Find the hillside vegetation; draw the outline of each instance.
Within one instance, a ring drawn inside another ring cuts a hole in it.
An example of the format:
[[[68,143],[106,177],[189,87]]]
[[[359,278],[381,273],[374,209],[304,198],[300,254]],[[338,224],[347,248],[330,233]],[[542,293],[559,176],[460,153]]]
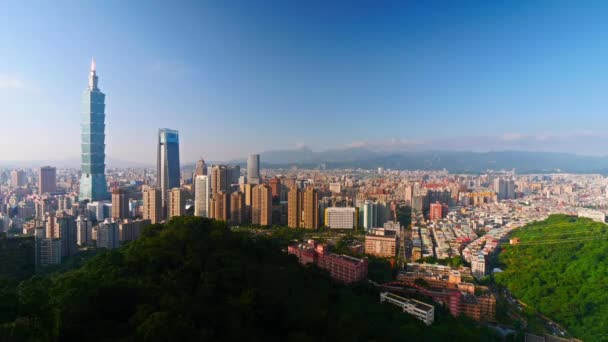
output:
[[[504,268],[504,272],[496,275],[496,282],[506,286],[517,297],[529,306],[554,319],[577,337],[587,341],[608,340],[608,226],[588,219],[571,217],[564,215],[554,215],[544,221],[529,224],[513,233],[511,237],[520,237],[520,244],[505,247],[499,259]]]
[[[274,341],[385,341],[408,340],[449,341],[486,341],[495,339],[495,335],[472,322],[454,319],[441,311],[434,326],[429,327],[388,305],[378,303],[377,291],[365,284],[347,286],[335,283],[321,269],[300,267],[295,258],[281,251],[281,238],[262,235],[255,236],[247,232],[230,232],[223,223],[201,218],[180,217],[165,225],[153,225],[147,228],[141,238],[115,250],[100,253],[75,270],[46,276],[34,276],[17,284],[6,281],[0,283],[1,312],[0,319],[0,337],[4,340],[35,341]]]

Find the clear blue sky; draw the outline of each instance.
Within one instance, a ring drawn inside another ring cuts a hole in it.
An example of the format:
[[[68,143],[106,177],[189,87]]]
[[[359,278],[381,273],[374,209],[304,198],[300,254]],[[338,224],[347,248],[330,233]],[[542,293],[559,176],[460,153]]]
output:
[[[78,158],[82,91],[86,88],[90,58],[96,56],[101,89],[107,94],[107,155],[119,159],[154,163],[157,128],[166,127],[180,130],[182,161],[191,161],[201,155],[214,161],[245,157],[248,153],[306,145],[318,149],[352,146],[401,148],[413,141],[421,148],[443,146],[473,150],[514,148],[600,153],[608,146],[608,67],[608,3],[573,1],[434,1],[123,1],[5,1],[0,1],[0,120],[0,160],[17,160]],[[594,149],[585,150],[582,139],[594,141]]]

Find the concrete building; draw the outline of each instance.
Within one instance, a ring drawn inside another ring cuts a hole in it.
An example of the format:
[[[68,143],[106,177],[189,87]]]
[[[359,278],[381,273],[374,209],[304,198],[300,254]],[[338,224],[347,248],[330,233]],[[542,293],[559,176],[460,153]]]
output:
[[[61,263],[61,239],[57,238],[47,238],[37,235],[35,239],[36,268],[42,267],[50,265],[57,265]]]
[[[26,185],[26,179],[25,172],[22,170],[12,170],[11,173],[11,186],[16,187],[20,187]]]
[[[211,173],[211,189],[212,193],[217,193],[221,191],[227,192],[229,190],[228,169],[226,165],[213,165]]]
[[[484,277],[486,274],[487,261],[485,256],[482,251],[478,252],[476,256],[472,258],[471,263],[471,270],[473,275],[478,279]]]
[[[224,191],[220,191],[215,193],[214,193],[210,202],[210,213],[213,214],[209,217],[221,221],[228,221],[230,217],[230,197],[228,193]]]
[[[245,203],[245,197],[242,192],[238,191],[239,192],[233,192],[230,197],[230,221],[234,224],[239,225],[244,223]]]
[[[118,222],[119,241],[131,241],[137,239],[141,233],[147,226],[151,224],[150,220],[143,220],[141,219],[137,220],[125,219]]]
[[[111,218],[118,219],[123,219],[129,217],[129,213],[127,193],[124,189],[117,189],[112,190],[112,211]]]
[[[49,166],[45,166],[40,168],[39,173],[39,182],[38,186],[39,194],[52,193],[57,192],[56,175],[56,168]]]
[[[250,154],[248,158],[247,165],[247,180],[249,184],[255,185],[260,184],[261,179],[260,176],[260,158],[259,154]]]
[[[272,199],[271,190],[268,186],[264,184],[260,184],[255,186],[252,191],[252,223],[260,225],[268,226],[272,224]]]
[[[119,247],[119,243],[120,241],[119,236],[119,232],[118,223],[114,220],[107,219],[102,223],[100,223],[98,227],[97,246],[99,248],[114,249]]]
[[[380,292],[380,302],[388,302],[392,304],[401,308],[405,312],[424,322],[427,326],[432,325],[434,321],[434,306],[414,299],[410,299],[399,296],[389,292]]]
[[[292,228],[298,228],[302,226],[303,197],[302,191],[298,188],[294,186],[291,189],[288,194],[288,226]]]
[[[161,212],[162,208],[161,203],[161,192],[159,189],[147,186],[144,186],[142,192],[143,202],[142,213],[142,217],[151,221],[152,224],[160,223],[162,220],[162,216]]]
[[[437,201],[437,202],[431,204],[430,206],[429,219],[433,221],[442,219],[447,216],[448,210],[448,206]]]
[[[308,187],[303,194],[303,215],[302,213],[303,228],[312,229],[319,229],[319,206],[318,191],[312,187]]]
[[[398,240],[396,234],[391,231],[386,231],[381,228],[377,229],[371,230],[365,237],[365,253],[371,255],[382,257],[395,257],[396,253],[398,249]]]
[[[168,202],[168,209],[167,220],[177,216],[183,216],[185,212],[186,196],[185,192],[179,188],[174,188],[169,191]]]
[[[211,194],[210,189],[210,185],[209,176],[205,175],[197,175],[195,179],[195,204],[194,215],[204,217],[210,217],[209,207]]]
[[[77,245],[82,247],[92,244],[92,221],[80,214],[76,220],[76,235]]]
[[[367,278],[368,266],[368,262],[367,258],[359,259],[344,255],[329,253],[325,244],[318,244],[311,239],[308,243],[292,245],[288,246],[288,253],[296,256],[301,264],[315,263],[318,267],[329,271],[331,277],[336,280],[345,283],[351,283],[361,281]]]
[[[63,257],[76,255],[78,253],[77,236],[76,221],[73,216],[65,214],[60,214],[56,216],[49,216],[46,223],[46,238],[59,238],[61,241],[61,256]]]
[[[357,212],[357,208],[349,207],[332,207],[325,209],[325,220],[324,225],[332,229],[357,229],[358,223]]]

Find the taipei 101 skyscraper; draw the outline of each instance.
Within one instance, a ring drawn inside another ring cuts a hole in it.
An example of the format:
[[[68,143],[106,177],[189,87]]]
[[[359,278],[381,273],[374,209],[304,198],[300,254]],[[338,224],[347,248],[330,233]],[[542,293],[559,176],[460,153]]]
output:
[[[81,147],[82,157],[79,201],[83,201],[87,200],[92,201],[107,200],[109,196],[108,194],[105,173],[105,94],[100,91],[98,87],[98,77],[96,73],[95,59],[92,59],[88,88],[84,93],[84,110],[82,114],[82,124]]]

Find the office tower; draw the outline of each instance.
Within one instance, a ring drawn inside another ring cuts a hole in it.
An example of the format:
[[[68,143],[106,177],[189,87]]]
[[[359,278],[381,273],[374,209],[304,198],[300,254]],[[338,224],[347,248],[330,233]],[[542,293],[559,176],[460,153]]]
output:
[[[141,233],[147,226],[151,224],[150,220],[137,219],[139,220],[123,219],[125,220],[118,221],[119,241],[131,241],[137,239]]]
[[[161,218],[165,218],[168,212],[167,208],[168,204],[168,194],[169,190],[180,186],[180,170],[179,147],[179,135],[178,131],[165,128],[159,130],[157,162],[157,188],[159,188],[161,193]]]
[[[300,189],[294,186],[288,193],[288,227],[295,228],[301,227],[302,222],[303,200],[303,195]]]
[[[304,191],[303,196],[303,215],[302,213],[303,226],[304,228],[313,229],[319,229],[319,214],[318,207],[319,209],[318,191],[310,186]]]
[[[81,246],[85,246],[91,244],[92,240],[92,222],[84,216],[80,215],[76,220],[76,228],[77,232],[76,233],[77,245]]]
[[[173,217],[180,216],[184,215],[185,209],[185,194],[183,190],[179,188],[172,188],[169,193],[169,198],[168,211],[167,220]]]
[[[274,199],[278,200],[280,196],[281,186],[281,182],[279,178],[278,177],[274,177],[269,180],[269,186],[270,186],[273,199]]]
[[[23,170],[12,170],[11,173],[11,186],[16,187],[20,187],[25,185],[26,184],[26,180],[25,173]]]
[[[152,224],[160,223],[162,219],[161,212],[162,209],[161,204],[161,191],[158,189],[152,187],[144,186],[142,190],[143,204],[142,215],[144,219],[150,220]]]
[[[194,215],[204,217],[210,217],[209,207],[210,197],[211,197],[210,188],[209,176],[205,175],[197,175],[194,182],[195,186],[195,204]]]
[[[505,183],[504,187],[505,195],[505,199],[515,199],[515,181],[512,179],[507,179],[503,182]]]
[[[375,228],[377,225],[377,207],[376,203],[372,202],[373,201],[366,200],[363,205],[363,226],[366,231],[370,229]]]
[[[204,160],[201,156],[201,159],[196,162],[196,165],[194,173],[194,179],[198,176],[207,175],[207,168]]]
[[[111,218],[117,219],[121,219],[128,218],[129,216],[128,204],[127,193],[124,189],[114,189],[112,192],[112,209]]]
[[[254,187],[252,191],[252,223],[255,224],[267,226],[272,224],[272,199],[270,187],[264,184],[261,184]]]
[[[230,199],[230,219],[233,224],[243,224],[245,205],[245,197],[243,193],[239,191],[240,192],[235,192],[231,194]]]
[[[114,249],[119,247],[119,231],[117,222],[114,220],[106,219],[103,223],[99,224],[98,228],[97,243],[97,247],[99,248]]]
[[[39,174],[39,194],[52,193],[57,191],[56,184],[56,168],[48,166],[40,167]]]
[[[247,179],[249,184],[260,184],[260,165],[259,154],[250,154],[248,158],[247,167]]]
[[[213,194],[212,199],[210,203],[210,211],[213,216],[211,217],[217,220],[226,221],[229,219],[230,211],[229,207],[230,203],[230,199],[228,193],[224,191],[221,191]]]
[[[227,168],[228,182],[228,186],[239,183],[240,171],[240,166],[238,165],[228,165]]]
[[[211,187],[212,193],[216,193],[222,191],[228,191],[229,186],[228,173],[228,169],[226,165],[213,165],[211,175],[212,180]]]
[[[94,201],[107,200],[108,196],[105,172],[105,94],[100,91],[98,87],[98,79],[95,68],[95,61],[93,60],[91,66],[88,89],[84,93],[84,109],[82,127],[81,146],[82,158],[79,201]]]

